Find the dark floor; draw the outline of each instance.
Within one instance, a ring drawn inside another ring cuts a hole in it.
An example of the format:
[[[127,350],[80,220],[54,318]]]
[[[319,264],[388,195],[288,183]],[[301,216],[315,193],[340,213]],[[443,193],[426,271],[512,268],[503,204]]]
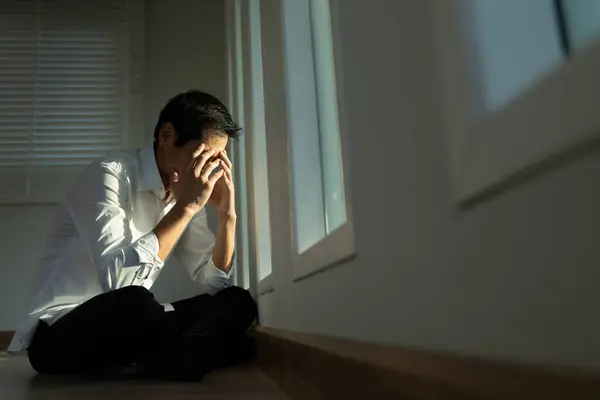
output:
[[[114,378],[75,378],[39,376],[31,368],[25,357],[12,357],[0,351],[0,400],[28,400],[71,399],[84,400],[107,399],[115,400],[126,399],[138,399],[151,400],[155,399],[176,400],[190,399],[223,400],[243,399],[250,400],[284,400],[288,399],[277,386],[256,366],[245,366],[216,371],[206,376],[201,383],[177,383],[131,379],[126,377]]]

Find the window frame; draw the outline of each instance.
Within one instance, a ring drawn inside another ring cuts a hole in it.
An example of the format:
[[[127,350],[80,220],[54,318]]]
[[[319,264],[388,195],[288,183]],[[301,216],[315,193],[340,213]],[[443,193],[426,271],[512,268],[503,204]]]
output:
[[[231,145],[232,149],[229,153],[232,161],[234,178],[236,189],[236,202],[239,213],[236,229],[236,245],[234,282],[238,286],[248,289],[254,296],[256,287],[252,280],[249,266],[250,254],[250,248],[248,230],[248,212],[246,186],[247,188],[246,171],[245,137],[241,135],[237,142]],[[229,110],[235,120],[243,127],[245,122],[244,93],[244,79],[242,39],[243,35],[242,24],[241,4],[240,0],[227,0],[224,5],[226,10],[226,59],[228,71],[227,88],[227,101]]]
[[[573,157],[600,137],[600,113],[595,112],[594,105],[600,103],[600,80],[594,78],[600,65],[600,40],[566,59],[559,67],[542,77],[499,110],[477,119],[479,105],[473,76],[476,76],[474,50],[469,42],[466,28],[469,23],[468,4],[466,0],[450,0],[432,5],[439,70],[439,78],[442,91],[441,101],[450,155],[455,201],[462,206],[469,206],[494,196],[545,171],[550,167]]]
[[[297,242],[294,236],[295,228],[294,222],[295,218],[293,203],[293,184],[290,174],[286,183],[289,193],[289,219],[291,227],[291,262],[293,273],[293,281],[299,281],[331,267],[338,265],[356,256],[353,219],[348,162],[348,136],[345,109],[343,101],[343,72],[341,64],[339,25],[337,17],[341,5],[339,0],[329,0],[333,52],[334,72],[336,83],[336,92],[342,168],[346,213],[346,222],[331,232],[326,232],[323,238],[301,253],[298,253],[295,243]],[[287,32],[285,25],[284,9],[282,5],[280,17],[283,49],[281,56],[283,61],[284,75],[288,72],[287,59],[285,49]],[[293,168],[291,151],[289,110],[287,110],[287,131],[288,138],[286,159],[288,171]],[[289,87],[284,83],[286,104],[289,106]],[[315,76],[315,86],[317,85]]]
[[[262,72],[264,77],[264,110],[270,205],[269,210],[271,233],[271,258],[272,272],[257,282],[257,241],[252,237],[256,231],[256,219],[253,195],[253,124],[249,116],[254,112],[252,88],[248,81],[252,74],[252,67],[243,61],[250,59],[249,8],[247,4],[240,7],[242,39],[235,30],[236,0],[227,0],[227,17],[229,77],[228,102],[234,115],[245,127],[245,140],[233,146],[238,207],[240,211],[236,246],[238,252],[249,253],[246,259],[237,259],[236,270],[238,274],[250,270],[250,289],[256,297],[273,292],[278,286],[297,281],[340,263],[356,255],[349,179],[348,162],[342,163],[344,180],[344,193],[346,201],[346,222],[302,254],[296,254],[293,233],[293,215],[290,170],[288,97],[285,82],[284,24],[282,2],[278,0],[260,0],[261,19]],[[342,90],[343,78],[339,63],[335,63],[336,85],[342,160],[347,160],[348,154],[347,128]],[[334,44],[339,42],[336,17],[339,6],[338,1],[334,0],[330,2],[332,30]],[[334,45],[334,59],[340,59],[339,46]],[[243,68],[243,83],[238,76],[237,68]],[[241,42],[243,51],[236,51],[237,42]],[[240,186],[244,180],[248,187]]]
[[[241,39],[243,58],[246,62],[243,67],[244,81],[245,133],[245,145],[244,149],[245,157],[246,188],[248,231],[250,281],[256,283],[258,294],[268,293],[274,290],[272,276],[272,257],[270,217],[270,195],[266,195],[268,201],[266,214],[262,215],[265,210],[258,209],[265,204],[259,204],[256,193],[269,187],[260,187],[258,174],[266,174],[265,180],[269,182],[267,160],[257,160],[261,140],[266,141],[265,113],[263,100],[264,94],[263,81],[262,54],[262,44],[261,29],[253,24],[261,24],[260,14],[255,15],[260,9],[260,3],[252,3],[244,0],[240,6],[242,39]],[[269,260],[270,272],[261,278],[260,272],[264,249],[261,241],[266,238],[261,234],[268,229],[269,253]],[[265,148],[265,157],[267,153]]]
[[[226,78],[226,92],[225,103],[234,119],[237,119],[236,107],[235,78],[235,45],[234,41],[235,33],[235,18],[234,20],[235,5],[232,0],[227,0],[224,2],[225,14],[225,46]],[[239,247],[240,235],[239,229],[236,229],[236,253],[233,260],[234,264],[233,284],[237,286],[242,286],[240,279],[242,264],[240,260],[240,251]],[[236,186],[238,185],[237,176],[237,151],[234,149],[229,151],[229,155],[233,166],[234,179]],[[239,191],[236,191],[235,199],[237,204],[241,204],[240,195]]]

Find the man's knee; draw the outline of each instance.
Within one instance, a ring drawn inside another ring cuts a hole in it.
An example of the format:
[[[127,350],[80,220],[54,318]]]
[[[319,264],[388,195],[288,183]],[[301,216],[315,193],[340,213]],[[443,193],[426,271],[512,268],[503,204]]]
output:
[[[238,303],[247,303],[254,304],[254,301],[249,291],[237,286],[229,286],[216,294],[215,296],[230,301]]]
[[[248,326],[253,322],[257,315],[257,306],[249,291],[237,286],[231,286],[224,289],[215,295],[220,301],[228,304],[240,314],[243,315],[243,319]]]
[[[126,312],[130,312],[136,311],[143,315],[140,317],[146,317],[146,314],[153,315],[158,312],[162,313],[164,308],[158,303],[151,292],[147,289],[145,287],[132,285],[117,289],[111,292],[114,303],[113,304],[118,308]]]
[[[121,297],[129,299],[131,301],[137,301],[135,300],[143,301],[154,300],[154,296],[149,290],[142,286],[137,286],[131,285],[116,289],[110,292],[114,297]]]

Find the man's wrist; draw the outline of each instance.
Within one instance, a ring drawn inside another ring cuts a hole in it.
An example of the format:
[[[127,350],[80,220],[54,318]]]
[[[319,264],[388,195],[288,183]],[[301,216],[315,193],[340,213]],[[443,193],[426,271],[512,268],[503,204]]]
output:
[[[219,212],[217,213],[218,221],[219,223],[234,224],[236,224],[235,223],[237,219],[237,214],[234,212]]]
[[[190,219],[194,217],[196,213],[200,210],[195,206],[189,204],[177,203],[176,203],[173,208],[172,210],[180,215],[180,216],[190,218]]]

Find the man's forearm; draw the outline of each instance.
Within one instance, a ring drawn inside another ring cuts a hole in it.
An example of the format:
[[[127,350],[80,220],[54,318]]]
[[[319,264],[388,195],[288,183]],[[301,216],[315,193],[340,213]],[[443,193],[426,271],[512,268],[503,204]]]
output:
[[[153,231],[157,237],[159,244],[159,248],[158,257],[163,261],[165,261],[177,242],[183,232],[194,215],[194,213],[187,208],[176,204],[161,220],[156,226]]]
[[[233,261],[235,237],[235,233],[236,217],[218,215],[218,225],[215,245],[213,250],[212,259],[216,267],[228,273],[231,267]]]

